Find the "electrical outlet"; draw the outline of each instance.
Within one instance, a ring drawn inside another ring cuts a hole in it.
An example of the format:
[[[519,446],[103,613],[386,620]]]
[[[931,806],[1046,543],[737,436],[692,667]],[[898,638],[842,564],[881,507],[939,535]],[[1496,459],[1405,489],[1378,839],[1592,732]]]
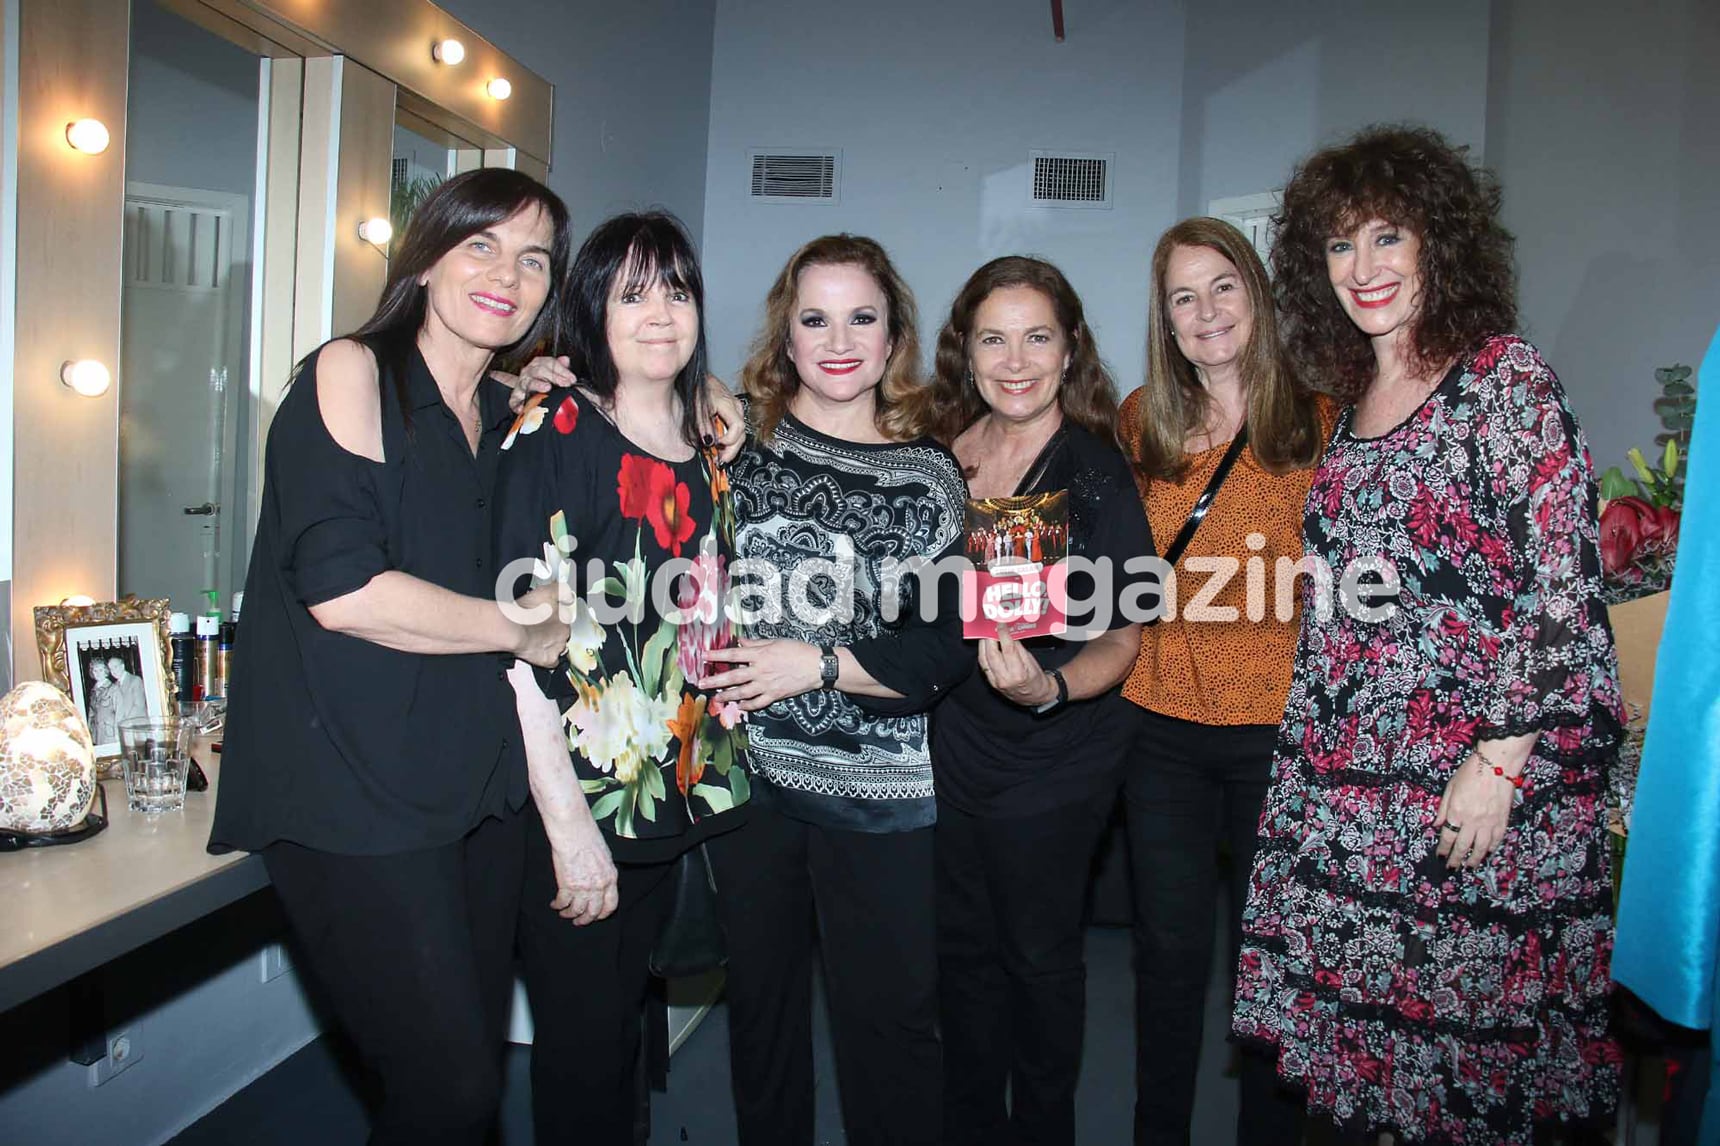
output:
[[[127,1027],[109,1031],[106,1035],[106,1049],[103,1057],[88,1065],[88,1084],[90,1088],[98,1087],[129,1068],[145,1056],[140,1024],[134,1023]]]
[[[280,943],[272,943],[265,946],[260,955],[260,982],[267,983],[278,978],[292,969],[291,959],[284,945]]]

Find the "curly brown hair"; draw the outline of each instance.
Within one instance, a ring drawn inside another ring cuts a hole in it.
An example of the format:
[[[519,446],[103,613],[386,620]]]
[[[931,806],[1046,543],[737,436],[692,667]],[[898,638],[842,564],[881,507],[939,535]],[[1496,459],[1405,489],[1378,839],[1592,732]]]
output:
[[[1372,125],[1346,143],[1320,151],[1299,165],[1285,189],[1272,261],[1285,344],[1302,379],[1351,401],[1371,382],[1376,365],[1370,343],[1344,312],[1327,274],[1326,241],[1376,218],[1406,229],[1420,237],[1420,307],[1410,342],[1417,365],[1429,371],[1474,349],[1489,336],[1514,330],[1517,323],[1512,237],[1499,222],[1501,191],[1491,173],[1470,164],[1465,153],[1431,128],[1408,125]]]
[[[888,335],[892,349],[876,394],[875,425],[883,436],[894,441],[909,441],[925,436],[930,428],[927,391],[920,377],[917,313],[913,295],[880,244],[869,238],[844,233],[823,236],[806,243],[790,257],[767,294],[764,320],[742,372],[742,382],[749,400],[754,432],[768,442],[802,382],[788,351],[801,273],[811,266],[856,266],[869,274],[884,294]]]
[[[1080,298],[1058,267],[1044,260],[1022,256],[1004,256],[988,262],[974,272],[953,301],[949,316],[938,337],[930,403],[934,411],[932,435],[947,445],[989,409],[972,378],[967,346],[979,307],[998,288],[1025,287],[1037,290],[1051,302],[1057,321],[1071,342],[1071,361],[1056,395],[1062,415],[1105,441],[1117,441],[1117,407],[1112,377],[1100,358],[1092,331],[1086,323]]]
[[[1139,404],[1140,442],[1134,462],[1144,477],[1177,481],[1187,469],[1186,439],[1206,420],[1209,400],[1195,368],[1178,347],[1169,325],[1166,279],[1170,260],[1177,248],[1197,247],[1212,250],[1234,264],[1253,309],[1250,336],[1241,353],[1240,373],[1246,388],[1246,419],[1249,447],[1257,463],[1271,474],[1310,467],[1317,461],[1323,446],[1319,414],[1314,395],[1298,386],[1279,342],[1270,283],[1257,252],[1235,226],[1216,218],[1192,217],[1173,225],[1159,239],[1151,263],[1146,384]]]

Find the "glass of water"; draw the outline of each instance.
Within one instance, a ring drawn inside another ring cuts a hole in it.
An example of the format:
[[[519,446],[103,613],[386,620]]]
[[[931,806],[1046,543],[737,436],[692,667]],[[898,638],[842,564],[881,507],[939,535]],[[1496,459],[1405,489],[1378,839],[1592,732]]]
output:
[[[121,722],[119,727],[123,761],[123,775],[129,806],[132,811],[153,814],[183,810],[194,730],[192,724],[177,717],[134,717]]]

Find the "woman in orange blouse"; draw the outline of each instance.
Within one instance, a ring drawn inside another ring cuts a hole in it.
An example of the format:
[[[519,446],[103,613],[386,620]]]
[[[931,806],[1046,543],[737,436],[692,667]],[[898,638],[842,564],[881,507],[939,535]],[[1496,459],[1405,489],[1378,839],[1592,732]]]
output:
[[[1239,230],[1216,219],[1191,217],[1162,235],[1152,261],[1147,382],[1123,402],[1119,420],[1158,549],[1177,570],[1164,619],[1144,630],[1139,658],[1123,694],[1146,711],[1124,787],[1134,888],[1138,1035],[1135,1143],[1185,1145],[1188,1140],[1218,897],[1219,839],[1229,841],[1230,965],[1235,965],[1240,917],[1298,630],[1290,571],[1302,554],[1303,503],[1336,412],[1330,403],[1297,387],[1280,349],[1268,279],[1259,258]],[[1245,1055],[1237,1141],[1257,1146],[1300,1142],[1302,1103],[1278,1088],[1271,1064]],[[1219,470],[1227,470],[1180,556],[1173,550]]]

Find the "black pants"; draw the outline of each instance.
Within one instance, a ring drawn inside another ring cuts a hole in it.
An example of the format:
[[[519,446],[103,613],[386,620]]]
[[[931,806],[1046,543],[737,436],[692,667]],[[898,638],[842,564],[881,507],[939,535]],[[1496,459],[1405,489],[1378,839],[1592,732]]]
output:
[[[1259,818],[1269,780],[1277,726],[1221,726],[1192,723],[1146,711],[1124,786],[1135,905],[1135,961],[1137,1008],[1137,1092],[1135,1134],[1137,1146],[1186,1146],[1189,1138],[1219,892],[1219,842],[1229,843],[1229,952],[1225,965],[1233,975],[1240,947],[1240,925],[1256,843]],[[1255,1146],[1300,1142],[1303,1116],[1301,1097],[1278,1086],[1273,1065],[1244,1052],[1237,1142]]]
[[[670,906],[672,864],[618,865],[619,907],[608,918],[578,927],[549,908],[557,893],[549,844],[537,811],[528,807],[525,837],[525,870],[518,926],[520,964],[532,1012],[534,1031],[531,1065],[534,1140],[540,1146],[631,1146],[640,1101],[638,1063],[641,1052],[644,1007],[649,983],[648,958]]]
[[[1097,843],[1117,794],[1109,785],[1103,793],[1046,812],[1015,818],[977,818],[940,803],[936,837],[940,1015],[945,1049],[944,1146],[1071,1145],[1075,1142],[1075,1095],[1080,1069],[1085,1020],[1084,893]]]
[[[521,872],[523,814],[485,822],[461,841],[429,850],[382,856],[334,855],[283,842],[264,848],[263,859],[312,974],[329,999],[336,1019],[381,1081],[381,1102],[372,1119],[371,1146],[454,1146],[484,1142],[496,1119],[512,977],[512,954]]]
[[[853,1146],[910,1146],[938,1141],[941,1058],[937,1028],[932,828],[887,834],[837,830],[804,824],[767,807],[755,807],[749,823],[708,843],[729,951],[727,980],[732,1072],[740,1142],[747,1146],[811,1146],[814,1133],[814,1078],[812,1065],[811,984],[815,927],[820,941],[847,1141]]]

